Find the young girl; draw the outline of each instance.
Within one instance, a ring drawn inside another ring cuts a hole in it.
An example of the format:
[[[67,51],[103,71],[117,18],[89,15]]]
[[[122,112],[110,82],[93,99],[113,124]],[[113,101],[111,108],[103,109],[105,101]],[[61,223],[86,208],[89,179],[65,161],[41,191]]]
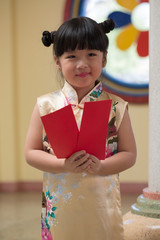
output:
[[[25,146],[25,155],[27,163],[36,168],[44,171],[42,202],[42,239],[59,240],[123,240],[123,226],[120,205],[120,197],[118,173],[130,168],[135,163],[136,155],[136,147],[131,125],[127,109],[127,102],[116,96],[103,91],[102,84],[99,79],[102,69],[106,65],[107,59],[108,38],[106,34],[110,32],[114,27],[114,23],[111,19],[99,24],[90,18],[84,17],[79,17],[67,21],[61,25],[58,30],[50,33],[46,31],[43,34],[42,41],[45,46],[53,45],[55,63],[65,79],[63,89],[41,96],[38,100],[32,115]],[[55,155],[53,150],[49,144],[40,117],[55,111],[71,104],[78,127],[80,125],[85,102],[106,100],[111,98],[112,104],[108,127],[108,135],[106,143],[106,156],[105,160],[98,159],[84,150],[76,152],[66,159],[58,159]]]

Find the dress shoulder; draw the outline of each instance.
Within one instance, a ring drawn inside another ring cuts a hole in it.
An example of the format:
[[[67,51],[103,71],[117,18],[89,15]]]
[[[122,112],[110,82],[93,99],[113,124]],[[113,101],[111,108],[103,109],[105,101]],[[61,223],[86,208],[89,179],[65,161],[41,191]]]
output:
[[[43,116],[50,113],[55,111],[55,109],[57,110],[63,107],[64,99],[65,101],[64,97],[65,98],[61,90],[56,90],[56,91],[43,95],[37,98],[37,103],[39,110],[41,116]]]
[[[115,109],[116,113],[116,118],[117,130],[118,130],[121,124],[124,114],[126,109],[128,109],[128,102],[127,102],[118,96],[107,92],[103,91],[101,98],[101,100],[105,100],[110,99],[112,100],[112,107]]]

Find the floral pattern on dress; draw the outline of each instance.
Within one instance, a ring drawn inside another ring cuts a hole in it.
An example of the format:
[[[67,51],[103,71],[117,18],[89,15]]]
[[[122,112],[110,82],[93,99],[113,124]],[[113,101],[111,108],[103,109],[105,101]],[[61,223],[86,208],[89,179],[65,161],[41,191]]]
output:
[[[100,84],[98,84],[94,91],[93,90],[89,96],[90,98],[90,102],[94,101],[101,95],[102,91],[102,85]]]
[[[119,102],[114,102],[112,106],[112,110],[111,110],[113,114],[112,118],[111,119],[108,124],[108,134],[107,138],[108,140],[106,146],[106,158],[107,158],[113,155],[117,152],[118,140],[116,124],[116,106],[118,103]]]
[[[41,232],[42,240],[52,240],[52,236],[50,230],[51,224],[52,226],[52,222],[51,218],[55,218],[55,214],[54,212],[56,211],[57,207],[53,207],[53,197],[50,193],[50,191],[46,192],[46,196],[44,192],[42,194],[42,206],[41,223]]]
[[[45,225],[42,220],[42,225],[41,232],[42,240],[53,240],[51,233],[48,229],[49,228],[44,228],[43,226]]]

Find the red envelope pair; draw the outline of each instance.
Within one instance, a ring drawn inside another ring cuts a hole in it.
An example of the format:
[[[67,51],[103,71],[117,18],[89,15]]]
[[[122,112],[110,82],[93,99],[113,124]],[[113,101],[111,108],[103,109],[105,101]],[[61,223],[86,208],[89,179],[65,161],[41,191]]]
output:
[[[57,158],[67,158],[75,152],[77,151],[84,150],[88,153],[95,156],[101,160],[105,159],[105,153],[106,143],[108,124],[111,106],[112,100],[104,100],[104,101],[86,102],[84,105],[84,109],[80,129],[79,131],[71,105],[69,105],[54,112],[41,117],[48,139],[53,150]]]

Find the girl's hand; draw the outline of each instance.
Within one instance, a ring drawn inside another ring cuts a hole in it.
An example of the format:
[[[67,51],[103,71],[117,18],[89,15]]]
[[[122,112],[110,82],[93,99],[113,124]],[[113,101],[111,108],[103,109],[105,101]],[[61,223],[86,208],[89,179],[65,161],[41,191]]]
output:
[[[94,156],[93,155],[89,155],[89,156],[88,160],[91,161],[91,162],[85,172],[89,174],[98,174],[99,171],[101,167],[101,160],[100,160]]]
[[[90,165],[92,161],[89,157],[90,155],[86,153],[86,152],[82,150],[82,151],[77,152],[71,155],[69,158],[65,159],[65,163],[64,163],[65,165],[64,166],[66,171],[69,172],[77,173],[81,173],[86,171]]]
[[[46,141],[44,141],[43,144],[43,150],[46,152],[53,154],[53,149],[52,149],[50,144]]]

